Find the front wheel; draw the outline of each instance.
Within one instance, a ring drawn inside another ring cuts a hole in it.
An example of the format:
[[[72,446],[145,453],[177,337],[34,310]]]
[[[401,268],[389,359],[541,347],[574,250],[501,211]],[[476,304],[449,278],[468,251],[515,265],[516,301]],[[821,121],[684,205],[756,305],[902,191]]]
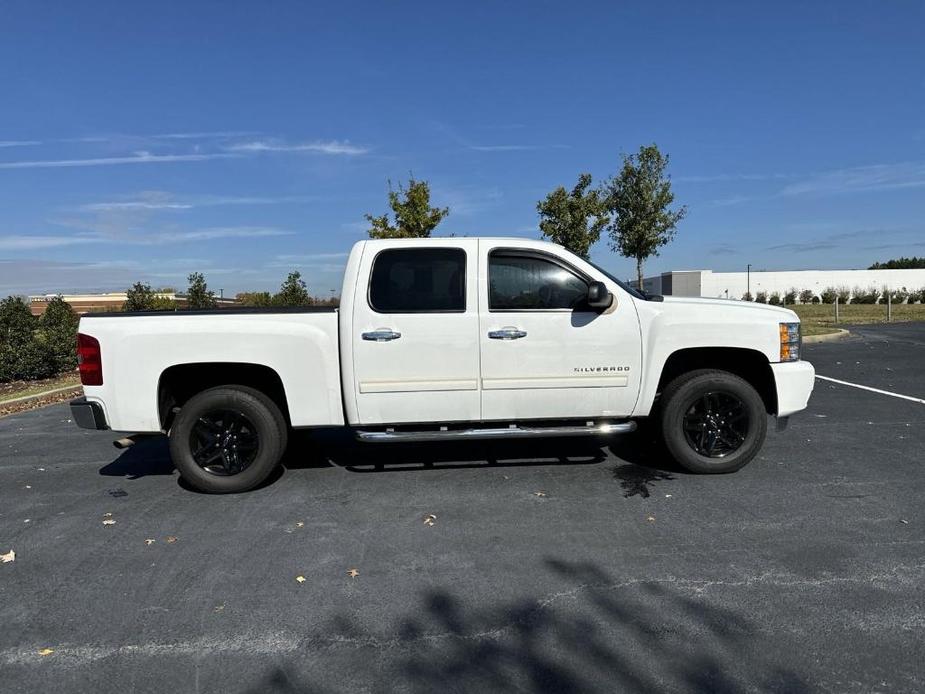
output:
[[[678,463],[690,471],[700,473],[724,473],[736,471],[752,460],[761,448],[766,437],[767,417],[763,401],[755,388],[742,378],[725,371],[703,369],[684,374],[671,382],[662,394],[661,415],[661,427],[666,447]]]
[[[169,444],[172,459],[184,480],[200,491],[215,493],[229,493],[249,490],[264,481],[277,466],[286,448],[287,426],[279,409],[272,400],[259,391],[242,386],[223,386],[206,390],[190,398],[182,407],[170,429]]]

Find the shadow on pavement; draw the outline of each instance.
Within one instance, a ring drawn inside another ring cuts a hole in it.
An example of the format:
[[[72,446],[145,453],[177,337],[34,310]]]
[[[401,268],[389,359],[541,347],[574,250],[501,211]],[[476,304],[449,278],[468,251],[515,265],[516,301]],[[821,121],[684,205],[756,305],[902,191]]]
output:
[[[444,587],[425,591],[413,610],[386,627],[387,633],[377,634],[360,623],[355,612],[337,615],[320,633],[303,635],[300,642],[303,659],[332,673],[336,670],[318,662],[319,653],[350,668],[350,680],[375,682],[372,691],[449,692],[521,691],[530,692],[694,691],[699,692],[784,691],[798,693],[811,689],[801,675],[768,659],[760,628],[747,617],[666,582],[617,580],[594,564],[546,558],[544,568],[562,583],[560,591],[540,599],[523,598],[504,602],[469,604]],[[297,665],[276,665],[249,692],[309,692],[336,691],[308,681]]]

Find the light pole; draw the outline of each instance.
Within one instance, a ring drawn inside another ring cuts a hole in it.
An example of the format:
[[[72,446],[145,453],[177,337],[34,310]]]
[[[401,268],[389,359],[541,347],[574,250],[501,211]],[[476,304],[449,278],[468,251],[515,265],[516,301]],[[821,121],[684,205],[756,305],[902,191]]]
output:
[[[746,294],[750,297],[750,269],[751,265],[747,263],[747,290]]]

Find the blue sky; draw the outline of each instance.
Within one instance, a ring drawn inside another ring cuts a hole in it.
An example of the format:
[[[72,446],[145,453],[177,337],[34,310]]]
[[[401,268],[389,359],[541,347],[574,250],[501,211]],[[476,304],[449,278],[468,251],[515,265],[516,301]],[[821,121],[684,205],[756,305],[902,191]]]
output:
[[[275,288],[290,269],[300,269],[316,295],[338,287],[345,254],[365,233],[364,213],[385,213],[387,182],[414,176],[431,181],[435,203],[452,208],[439,234],[538,236],[535,202],[557,185],[571,186],[583,170],[602,180],[617,170],[621,154],[653,141],[669,154],[677,200],[690,208],[674,242],[646,264],[646,273],[685,268],[862,268],[876,260],[925,252],[925,6],[922,2],[524,3],[245,3],[37,2],[4,2],[0,27],[0,294],[122,289],[135,279],[183,287],[189,271],[203,271],[211,287],[229,292]],[[592,258],[622,276],[633,275],[633,263],[612,253],[602,239]]]

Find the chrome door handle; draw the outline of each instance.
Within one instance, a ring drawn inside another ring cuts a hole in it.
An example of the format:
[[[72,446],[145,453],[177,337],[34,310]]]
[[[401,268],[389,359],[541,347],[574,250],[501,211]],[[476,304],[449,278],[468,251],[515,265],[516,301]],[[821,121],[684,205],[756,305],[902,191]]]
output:
[[[368,341],[385,342],[397,339],[401,337],[401,333],[387,328],[381,328],[371,331],[362,333],[362,339]]]
[[[519,339],[527,336],[527,332],[514,327],[505,327],[498,330],[490,331],[488,334],[489,339],[512,340]]]

